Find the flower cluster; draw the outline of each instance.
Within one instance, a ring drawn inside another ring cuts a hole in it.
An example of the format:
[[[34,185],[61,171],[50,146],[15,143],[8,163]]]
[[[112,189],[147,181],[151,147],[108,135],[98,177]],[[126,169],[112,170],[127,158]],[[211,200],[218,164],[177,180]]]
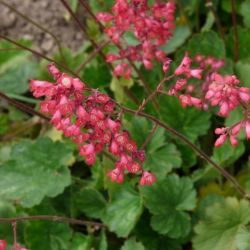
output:
[[[106,13],[98,13],[97,18],[103,22],[108,23],[105,33],[110,37],[114,44],[118,45],[119,49],[119,54],[107,54],[107,62],[119,61],[114,70],[114,75],[118,76],[122,76],[126,78],[130,77],[131,73],[131,67],[123,60],[126,59],[143,63],[146,69],[151,69],[153,66],[153,60],[164,61],[166,57],[165,53],[158,47],[167,42],[171,38],[173,30],[175,27],[174,22],[175,4],[171,1],[167,3],[157,3],[149,5],[147,0],[116,0],[112,10],[112,14]],[[132,33],[137,42],[137,45],[128,45],[124,37],[127,32]]]
[[[225,117],[229,115],[230,111],[234,109],[242,103],[247,105],[250,101],[250,89],[246,87],[239,87],[239,85],[240,81],[233,75],[228,75],[224,77],[218,74],[219,73],[214,73],[211,78],[211,83],[208,88],[208,90],[205,97],[209,101],[212,106],[218,106],[220,107],[219,114],[220,116],[224,116]]]
[[[183,107],[190,106],[194,106],[198,108],[208,109],[209,106],[218,106],[219,110],[218,115],[225,117],[229,116],[230,112],[239,106],[243,107],[245,115],[244,119],[231,127],[225,128],[218,128],[214,131],[220,137],[215,141],[215,146],[221,146],[226,140],[229,137],[231,144],[235,146],[238,142],[236,137],[242,128],[245,129],[247,139],[250,139],[250,120],[248,108],[250,101],[250,89],[246,87],[240,87],[240,81],[233,75],[229,75],[223,76],[218,73],[218,71],[224,64],[223,60],[218,60],[212,57],[205,57],[201,55],[196,55],[193,59],[189,57],[187,53],[186,53],[181,63],[174,71],[174,76],[181,77],[177,79],[175,84],[170,89],[168,93],[170,95],[174,95],[178,97]],[[196,80],[197,84],[195,84],[195,78]],[[165,66],[163,65],[163,71]]]
[[[244,129],[246,134],[246,137],[249,141],[250,139],[250,117],[246,119],[245,119],[230,127],[224,128],[218,128],[215,130],[215,134],[219,135],[219,136],[215,143],[215,146],[218,147],[224,144],[224,143],[228,137],[230,137],[229,138],[231,145],[235,146],[239,144],[238,143],[237,138],[236,138],[241,130],[242,129]]]
[[[151,185],[155,180],[155,175],[143,170],[141,165],[145,159],[144,151],[138,150],[136,143],[132,140],[128,131],[122,129],[121,122],[117,117],[116,104],[109,96],[94,89],[88,89],[83,82],[64,73],[61,73],[52,63],[48,69],[56,81],[56,84],[45,81],[31,80],[30,84],[30,88],[36,98],[46,96],[45,100],[41,102],[41,111],[52,116],[51,122],[57,129],[62,131],[66,137],[71,138],[78,146],[80,155],[84,157],[86,164],[91,165],[95,163],[97,154],[107,148],[111,154],[119,159],[115,164],[115,168],[107,174],[112,180],[119,183],[123,182],[125,172],[136,174],[142,174],[140,185]]]
[[[205,94],[211,81],[211,77],[212,73],[218,71],[224,64],[223,60],[219,60],[212,57],[205,57],[201,55],[197,55],[193,59],[186,53],[179,66],[174,70],[174,76],[178,77],[175,84],[169,91],[169,95],[177,95],[183,107],[190,106],[194,106],[198,108],[202,108],[207,109],[208,105],[205,98]],[[199,83],[197,87],[194,82],[198,80],[203,80],[202,84]]]

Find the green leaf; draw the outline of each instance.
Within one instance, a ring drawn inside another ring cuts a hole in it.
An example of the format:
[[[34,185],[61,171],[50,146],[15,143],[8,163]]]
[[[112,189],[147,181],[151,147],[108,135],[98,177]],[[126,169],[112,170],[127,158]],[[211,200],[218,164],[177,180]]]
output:
[[[83,188],[74,196],[75,204],[78,210],[84,213],[88,216],[94,218],[102,218],[105,209],[107,204],[106,200],[104,198],[101,193],[96,190],[92,188]]]
[[[54,197],[63,192],[64,188],[70,184],[70,173],[67,164],[72,156],[71,152],[63,143],[55,142],[47,138],[40,138],[33,142],[31,141],[21,141],[12,147],[11,160],[5,162],[0,165],[0,175],[5,177],[0,179],[0,197],[3,198],[20,203],[23,207],[31,207],[40,203],[45,196]]]
[[[180,141],[178,141],[177,144],[178,151],[181,153],[182,164],[181,166],[184,171],[189,169],[191,167],[195,165],[197,161],[197,156],[196,152],[187,145]]]
[[[149,211],[145,210],[138,223],[133,231],[134,234],[139,241],[143,243],[147,250],[156,250],[154,249],[161,250],[179,250],[183,249],[180,247],[181,242],[180,240],[170,239],[169,237],[160,235],[155,232],[150,225],[150,216]]]
[[[122,250],[145,250],[145,248],[142,243],[138,242],[137,242],[135,238],[129,238],[131,239],[126,240],[124,244],[121,249]]]
[[[239,201],[235,198],[226,198],[223,202],[215,204],[207,209],[206,217],[201,221],[198,224],[195,228],[196,235],[193,240],[194,249],[201,250],[221,250],[225,249],[230,250],[248,250],[250,246],[249,243],[249,231],[247,231],[247,225],[250,221],[250,206],[248,201],[244,200]]]
[[[9,218],[17,216],[16,209],[13,204],[10,203],[5,200],[0,199],[0,218]],[[10,224],[4,223],[0,223],[0,231],[1,239],[5,238],[8,242],[12,242],[13,238],[13,231]]]
[[[74,250],[87,250],[91,249],[92,243],[92,238],[91,236],[78,233],[75,233],[72,241],[71,248],[69,249]]]
[[[118,237],[127,237],[135,225],[142,212],[142,200],[138,193],[131,187],[127,185],[123,184],[123,186],[118,188],[114,193],[112,200],[108,203],[106,211],[104,216],[102,220],[108,227],[111,232],[115,232]]]
[[[25,227],[25,242],[28,248],[31,249],[42,250],[46,249],[50,250],[68,250],[69,248],[70,241],[72,237],[72,230],[68,224],[64,223],[60,223],[53,221],[40,221],[36,221],[28,222]],[[58,213],[54,208],[49,201],[46,201],[39,205],[40,206],[35,207],[30,210],[30,215],[45,214],[50,215],[54,215]]]
[[[196,11],[197,7],[199,4],[199,0],[180,0],[180,3],[181,5],[189,15],[191,15]]]
[[[107,65],[104,61],[99,58],[96,58],[98,59],[92,61],[92,63],[85,67],[83,74],[83,80],[88,83],[91,83],[92,88],[109,87],[109,84],[112,78],[110,71]]]
[[[235,70],[237,75],[241,81],[241,85],[248,87],[250,87],[250,80],[249,82],[250,76],[250,58],[246,58],[248,59],[242,60],[237,62],[235,66]]]
[[[207,15],[206,21],[201,30],[202,32],[209,31],[210,31],[214,24],[215,20],[214,14],[210,11],[209,11]]]
[[[242,3],[241,3],[240,7],[240,11],[239,11],[240,13],[243,17],[245,26],[248,28],[250,28],[250,0],[246,0]]]
[[[78,0],[71,0],[69,1],[70,5],[70,6],[74,13],[75,12],[76,12],[78,5]]]
[[[250,52],[249,48],[250,40],[250,34],[249,29],[243,28],[239,26],[237,27],[238,37],[238,44],[239,56],[239,60],[250,58]],[[234,55],[234,32],[232,28],[230,31],[230,32],[227,37],[227,54],[231,57],[235,56]]]
[[[127,88],[131,88],[133,86],[134,82],[132,78],[128,79],[120,78],[113,77],[110,85],[110,89],[114,92],[115,98],[118,102],[123,102],[125,98],[125,94],[124,90],[125,86]]]
[[[14,60],[10,66],[6,68],[4,72],[0,74],[0,91],[7,93],[16,94],[21,94],[26,92],[29,88],[29,79],[30,79],[36,75],[37,71],[37,64],[26,57],[18,61],[18,63],[14,58]]]
[[[174,52],[181,46],[182,46],[191,34],[191,33],[190,29],[188,25],[180,25],[176,27],[173,33],[173,37],[167,42],[167,45],[162,48],[167,54],[173,53]]]
[[[144,169],[150,170],[156,174],[157,179],[161,179],[165,178],[166,174],[172,171],[173,168],[177,168],[181,166],[182,160],[181,162],[180,154],[175,145],[166,141],[166,138],[164,129],[160,127],[157,127],[152,137],[148,143],[146,147],[146,161],[144,164]],[[140,146],[142,145],[152,130],[154,128],[150,128],[150,123],[146,119],[142,118],[135,117],[132,121],[130,130],[132,135],[132,138],[135,139]]]
[[[229,13],[233,12],[232,11],[232,5],[231,1],[226,0],[222,0],[221,2],[221,6],[223,10]],[[244,0],[238,0],[234,3],[236,3],[236,12],[239,13],[240,11],[240,6],[243,1]]]
[[[248,231],[244,229],[240,229],[238,232],[236,239],[236,244],[239,250],[249,250],[250,248],[250,233],[249,229]]]
[[[160,149],[156,151],[151,151],[150,148],[147,152],[147,157],[146,161],[144,165],[145,169],[148,169],[155,173],[158,180],[164,179],[167,173],[171,172],[173,168],[177,168],[181,166],[182,161],[180,157],[180,154],[175,145],[171,143],[169,143]]]
[[[189,53],[193,56],[197,54],[200,54],[208,56],[213,56],[217,58],[224,58],[226,53],[225,52],[225,46],[223,41],[218,35],[218,34],[213,31],[207,31],[209,32],[204,32],[200,34],[196,34],[192,36],[188,43],[187,49]]]
[[[183,108],[176,97],[169,97],[165,98],[161,101],[161,108],[162,106],[161,113],[164,121],[179,132],[186,136],[194,142],[200,136],[206,134],[210,126],[210,120],[211,114],[203,111],[200,111],[194,108]]]
[[[232,164],[244,153],[245,149],[243,142],[238,145],[239,146],[233,147],[228,141],[225,143],[220,147],[215,147],[214,150],[212,158],[211,156],[212,160],[213,160],[221,166],[224,167],[228,167]]]
[[[100,237],[100,239],[99,248],[97,249],[102,250],[107,250],[108,248],[107,238],[104,230],[102,230]]]
[[[9,118],[7,114],[1,114],[0,117],[0,135],[1,135],[8,131],[9,127]]]
[[[0,144],[0,164],[9,160],[11,156],[10,157],[11,151],[11,145],[7,144]]]
[[[152,128],[149,122],[144,118],[139,117],[135,117],[130,121],[128,121],[129,130],[131,134],[131,137],[136,141],[138,146],[142,146],[149,133]],[[162,143],[163,142],[157,141],[160,143]],[[154,134],[154,136],[152,139],[156,136]],[[164,136],[163,139],[164,141]]]
[[[91,7],[91,8],[94,12],[107,11],[109,11],[113,5],[113,0],[93,0],[89,3]]]
[[[30,53],[25,50],[20,49],[16,49],[16,46],[7,41],[1,40],[0,43],[0,49],[4,51],[0,53],[0,62],[1,66],[0,73],[2,73],[5,69],[6,66],[12,64],[13,61],[14,63],[13,59],[18,58],[18,57],[23,58],[29,55],[29,54]],[[31,46],[31,42],[26,40],[19,40],[18,42],[25,46],[29,47]]]
[[[188,235],[191,229],[190,218],[189,214],[185,211],[190,211],[195,207],[196,203],[196,193],[193,187],[193,183],[190,179],[186,177],[180,178],[176,175],[171,175],[161,181],[159,181],[150,187],[145,187],[141,188],[143,195],[145,199],[145,205],[153,215],[151,219],[151,224],[153,229],[160,233],[168,236],[172,238],[182,238]]]

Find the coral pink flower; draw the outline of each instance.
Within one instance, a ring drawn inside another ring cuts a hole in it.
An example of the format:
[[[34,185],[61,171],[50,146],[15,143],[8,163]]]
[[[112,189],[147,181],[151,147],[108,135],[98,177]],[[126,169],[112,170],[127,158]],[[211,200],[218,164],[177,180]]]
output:
[[[111,179],[111,180],[118,183],[122,183],[124,178],[124,174],[123,171],[117,168],[116,168],[112,170],[107,174]]]
[[[7,246],[7,242],[4,240],[0,240],[0,250],[5,250]]]
[[[51,122],[57,129],[62,131],[66,137],[71,138],[78,146],[80,155],[83,156],[87,165],[93,165],[96,161],[97,154],[101,152],[106,148],[118,159],[115,164],[116,168],[107,174],[115,182],[121,183],[124,178],[124,171],[134,174],[142,174],[142,168],[141,164],[145,158],[145,151],[137,151],[137,144],[132,140],[128,131],[122,129],[121,121],[114,117],[117,115],[115,102],[111,100],[109,96],[96,90],[87,90],[91,92],[85,96],[86,87],[79,79],[70,77],[68,74],[61,73],[53,64],[49,66],[49,70],[56,81],[56,85],[45,81],[31,80],[30,89],[36,97],[45,96],[45,100],[41,104],[41,111],[51,115]]]
[[[234,76],[226,76],[224,77],[218,74],[219,73],[214,73],[211,78],[212,83],[209,85],[208,90],[205,96],[205,98],[209,101],[212,106],[217,106],[217,104],[220,108],[219,111],[219,115],[224,116],[228,116],[230,112],[231,111],[241,104],[241,102],[246,103],[250,102],[250,92],[248,88],[243,88],[238,86],[239,84],[239,80]]]
[[[119,45],[119,54],[111,54],[107,55],[107,61],[112,62],[120,60],[119,64],[115,66],[114,75],[129,78],[131,74],[131,69],[125,67],[124,61],[128,59],[134,61],[141,62],[147,70],[153,68],[153,60],[157,60],[161,62],[165,62],[164,70],[167,71],[168,68],[165,60],[166,54],[159,46],[167,43],[172,36],[173,31],[175,27],[174,23],[175,5],[172,1],[165,3],[156,3],[149,5],[146,0],[141,1],[129,0],[116,0],[114,5],[110,13],[101,13],[97,14],[97,19],[107,24],[107,28],[105,30],[106,34],[110,37],[114,44]],[[136,45],[127,44],[125,37],[123,35],[128,31],[132,34],[137,42]]]
[[[149,172],[145,171],[144,171],[142,176],[140,180],[140,185],[144,186],[147,185],[152,185],[156,180],[156,179],[155,175]]]

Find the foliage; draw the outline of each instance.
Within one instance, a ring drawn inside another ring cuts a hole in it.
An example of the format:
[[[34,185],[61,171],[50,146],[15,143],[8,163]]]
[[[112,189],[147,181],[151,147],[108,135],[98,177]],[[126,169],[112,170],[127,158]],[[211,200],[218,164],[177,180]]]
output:
[[[17,236],[20,243],[32,250],[87,250],[91,249],[104,250],[178,250],[183,249],[206,250],[250,250],[250,205],[208,162],[177,136],[146,118],[124,113],[122,109],[117,109],[115,115],[121,119],[124,129],[128,131],[140,150],[144,148],[146,157],[143,168],[155,174],[157,181],[152,186],[139,187],[139,175],[127,174],[123,184],[112,183],[107,176],[117,159],[106,151],[98,155],[96,163],[89,168],[79,154],[77,146],[61,133],[57,131],[46,121],[34,114],[27,114],[1,98],[0,103],[0,219],[21,216],[53,215],[95,222],[96,226],[72,225],[55,221],[24,221],[17,224]],[[235,30],[231,22],[233,10],[230,1],[212,1],[212,9],[204,1],[192,0],[178,2],[176,17],[176,28],[169,42],[160,46],[173,61],[170,67],[171,74],[187,50],[192,57],[198,53],[227,61],[225,67],[219,72],[235,74],[242,81],[242,86],[249,87],[250,67],[250,0],[236,1],[236,9],[238,41],[238,60],[235,60]],[[220,148],[214,148],[215,136],[213,131],[218,127],[229,127],[245,117],[239,108],[233,110],[230,117],[223,118],[217,115],[217,109],[211,108],[207,112],[191,107],[183,108],[176,96],[157,95],[143,107],[142,111],[162,121],[207,154],[211,159],[235,177],[242,187],[249,191],[250,184],[249,141],[245,141],[245,134],[241,132],[238,138],[239,145],[234,147],[227,142]],[[63,48],[64,59],[58,51],[50,55],[55,61],[72,71],[79,69],[78,74],[89,86],[102,91],[126,107],[136,110],[148,95],[142,83],[141,78],[149,85],[149,89],[153,91],[164,75],[160,62],[154,62],[152,70],[146,70],[141,62],[134,62],[141,75],[133,69],[127,78],[112,75],[112,70],[99,53],[81,69],[81,65],[95,50],[95,46],[85,40],[78,51],[72,51],[68,48]],[[0,43],[0,92],[38,111],[38,101],[33,98],[29,90],[29,79],[51,80],[46,72],[47,60],[40,59],[2,39]],[[107,38],[88,14],[86,25],[89,36],[97,42],[106,41]],[[115,1],[92,0],[88,2],[93,13],[109,11]],[[11,225],[0,222],[0,236],[10,244],[14,241]],[[81,1],[72,0],[70,4],[76,14],[80,12]],[[118,49],[110,44],[101,51],[105,54],[117,53]],[[132,34],[126,32],[125,39],[128,44],[134,44],[138,42]],[[36,48],[30,41],[19,40],[24,46]],[[165,87],[168,91],[175,82],[172,77]],[[148,137],[155,128],[154,132],[147,143]],[[196,88],[197,81],[192,82]]]

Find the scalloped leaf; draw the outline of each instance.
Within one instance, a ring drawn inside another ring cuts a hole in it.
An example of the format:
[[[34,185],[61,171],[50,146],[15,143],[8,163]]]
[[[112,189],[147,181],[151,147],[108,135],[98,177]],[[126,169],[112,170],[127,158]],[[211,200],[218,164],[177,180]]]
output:
[[[137,242],[135,238],[131,238],[127,240],[126,240],[124,244],[121,249],[122,250],[145,250],[145,248],[141,242]]]
[[[107,203],[103,196],[100,192],[95,189],[91,188],[84,188],[80,190],[79,190],[75,196],[74,197],[75,204],[79,211],[83,212],[88,216],[94,218],[102,218],[104,211],[106,207]]]
[[[191,229],[190,217],[187,211],[191,210],[195,207],[196,203],[196,193],[193,186],[192,180],[186,177],[180,178],[176,175],[171,175],[163,180],[156,183],[150,187],[145,187],[141,188],[143,195],[145,199],[145,205],[153,215],[151,219],[151,224],[154,230],[160,233],[168,236],[172,238],[182,238],[188,235]]]
[[[117,188],[112,197],[112,199],[107,205],[106,211],[104,216],[102,220],[108,226],[109,230],[116,233],[118,237],[127,237],[131,231],[134,227],[142,212],[143,207],[142,206],[142,199],[137,191],[136,191],[131,187],[127,185],[123,184],[123,186]]]
[[[5,199],[19,203],[25,207],[31,207],[40,203],[45,196],[54,197],[63,192],[64,188],[71,184],[70,172],[67,165],[72,155],[71,149],[68,149],[62,142],[54,142],[48,138],[40,138],[35,141],[21,141],[12,147],[11,156],[11,160],[5,162],[0,165],[0,175],[5,177],[0,179],[0,198]]]
[[[204,219],[199,222],[195,229],[196,235],[193,240],[194,249],[201,250],[227,250],[246,250],[250,249],[249,232],[247,226],[250,221],[250,205],[248,201],[244,200],[239,201],[234,197],[228,197],[223,202],[217,203],[207,209],[206,215]]]

